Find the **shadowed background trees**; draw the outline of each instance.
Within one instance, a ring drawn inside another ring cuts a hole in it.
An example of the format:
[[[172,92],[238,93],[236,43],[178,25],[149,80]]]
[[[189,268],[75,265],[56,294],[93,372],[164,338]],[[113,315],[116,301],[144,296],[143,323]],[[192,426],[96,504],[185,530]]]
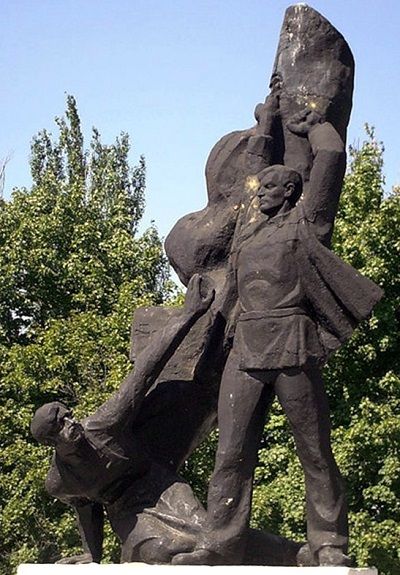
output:
[[[10,201],[0,201],[0,574],[9,575],[20,562],[50,562],[73,552],[80,541],[71,511],[44,493],[44,480],[49,464],[50,450],[34,443],[29,434],[29,423],[35,409],[44,402],[59,399],[74,407],[79,418],[93,411],[117,387],[129,369],[128,353],[130,320],[135,307],[164,303],[170,294],[167,265],[156,230],[152,228],[138,238],[137,229],[144,207],[145,168],[143,159],[132,169],[128,163],[129,141],[124,133],[110,146],[103,145],[99,134],[94,128],[89,150],[85,150],[75,100],[68,96],[65,118],[57,119],[58,138],[44,131],[33,139],[31,162],[33,187],[14,191]],[[383,191],[383,146],[376,141],[373,130],[368,127],[365,143],[350,150],[349,167],[335,230],[334,249],[339,255],[384,288],[386,295],[371,319],[358,329],[349,343],[330,361],[325,373],[332,410],[334,453],[347,483],[350,510],[351,552],[360,566],[376,565],[383,575],[400,574],[400,377],[399,332],[396,314],[400,308],[400,193],[395,189],[385,197]],[[277,402],[265,428],[255,479],[252,525],[300,540],[305,538],[304,485],[291,434]],[[185,465],[184,474],[204,502],[209,476],[213,467],[216,437],[214,433]],[[109,531],[105,541],[106,559],[117,558],[117,546]]]

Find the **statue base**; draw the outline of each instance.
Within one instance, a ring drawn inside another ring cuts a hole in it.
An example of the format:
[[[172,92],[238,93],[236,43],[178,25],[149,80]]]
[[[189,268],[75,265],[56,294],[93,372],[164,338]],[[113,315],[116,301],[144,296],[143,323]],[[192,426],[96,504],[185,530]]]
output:
[[[137,573],[137,569],[143,569],[143,575],[191,575],[226,575],[295,575],[301,573],[301,575],[378,575],[377,569],[371,568],[327,567],[296,567],[274,566],[247,566],[243,565],[231,566],[195,566],[151,565],[143,563],[101,564],[92,563],[84,565],[40,564],[23,564],[18,567],[17,575],[128,575]]]

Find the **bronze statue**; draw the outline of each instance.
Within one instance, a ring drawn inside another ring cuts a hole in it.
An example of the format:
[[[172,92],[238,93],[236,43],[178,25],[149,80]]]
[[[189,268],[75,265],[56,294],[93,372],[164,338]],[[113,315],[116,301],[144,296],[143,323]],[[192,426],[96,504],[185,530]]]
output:
[[[80,423],[74,421],[68,408],[57,402],[41,407],[33,418],[32,431],[37,440],[54,446],[56,451],[46,485],[50,494],[75,506],[85,554],[60,560],[65,563],[82,563],[101,560],[104,508],[122,544],[122,561],[183,564],[347,565],[347,511],[342,480],[331,451],[329,409],[321,374],[322,366],[336,349],[349,338],[357,324],[367,317],[382,296],[380,288],[334,255],[329,247],[345,169],[345,141],[352,100],[354,61],[349,47],[338,31],[314,9],[300,3],[286,11],[270,85],[270,92],[264,103],[255,107],[256,126],[224,136],[211,150],[206,167],[208,203],[205,209],[180,219],[166,239],[167,256],[188,290],[184,310],[149,308],[136,311],[132,333],[136,352],[135,367],[118,392],[95,413]],[[306,479],[307,517],[307,543],[299,543],[249,528],[253,473],[266,414],[276,393],[288,418]],[[218,411],[220,437],[214,472],[209,487],[207,513],[178,473],[181,465],[215,424]]]

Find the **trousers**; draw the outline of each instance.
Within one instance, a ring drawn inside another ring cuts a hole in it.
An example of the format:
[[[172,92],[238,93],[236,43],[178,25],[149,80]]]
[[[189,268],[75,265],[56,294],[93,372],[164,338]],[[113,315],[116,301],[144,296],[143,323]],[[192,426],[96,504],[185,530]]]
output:
[[[323,546],[335,546],[347,552],[348,538],[347,511],[342,478],[331,451],[329,407],[320,369],[315,366],[306,366],[284,370],[248,372],[239,370],[240,354],[234,344],[227,361],[221,384],[218,409],[219,440],[214,471],[209,486],[206,524],[198,547],[212,550],[226,557],[227,561],[235,563],[241,560],[245,546],[244,536],[248,527],[251,505],[253,475],[267,413],[276,394],[288,419],[295,440],[296,450],[305,474],[307,527],[307,537],[311,552],[314,556]]]

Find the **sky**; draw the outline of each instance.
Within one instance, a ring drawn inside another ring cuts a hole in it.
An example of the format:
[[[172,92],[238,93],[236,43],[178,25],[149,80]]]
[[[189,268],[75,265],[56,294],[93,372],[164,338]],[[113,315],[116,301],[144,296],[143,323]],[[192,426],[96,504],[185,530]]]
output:
[[[247,128],[254,124],[253,113],[255,105],[265,99],[285,9],[290,2],[279,0],[0,0],[2,15],[0,70],[2,81],[0,96],[2,115],[0,141],[0,159],[11,156],[6,171],[5,197],[9,197],[13,187],[30,186],[29,158],[31,137],[44,127],[57,135],[54,117],[64,114],[66,93],[76,97],[87,146],[93,125],[102,133],[103,142],[110,144],[122,130],[131,136],[133,164],[142,153],[147,161],[146,209],[142,229],[154,221],[162,236],[166,235],[179,217],[204,207],[206,203],[204,167],[209,152],[220,137],[234,130]],[[352,50],[356,61],[355,93],[347,143],[355,145],[363,140],[365,122],[375,126],[377,138],[385,143],[385,169],[387,189],[400,182],[399,132],[400,128],[400,3],[396,0],[316,0],[309,4],[320,12],[344,35]]]

